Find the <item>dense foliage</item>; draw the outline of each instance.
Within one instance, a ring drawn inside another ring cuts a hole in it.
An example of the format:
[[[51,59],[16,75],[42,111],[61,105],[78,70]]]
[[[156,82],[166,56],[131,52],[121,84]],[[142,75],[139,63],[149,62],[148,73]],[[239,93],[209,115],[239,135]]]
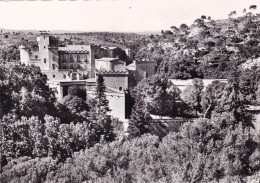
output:
[[[244,126],[242,123],[236,123],[234,116],[230,113],[223,113],[221,114],[214,114],[211,119],[199,119],[193,122],[187,123],[181,127],[180,132],[168,134],[161,142],[157,136],[146,135],[129,140],[121,138],[109,144],[105,143],[96,144],[94,147],[74,154],[72,158],[67,159],[65,163],[57,163],[57,161],[49,158],[40,158],[32,159],[25,157],[13,160],[5,167],[0,179],[5,183],[18,181],[25,182],[29,180],[33,182],[129,182],[215,182],[237,182],[246,181],[248,182],[259,181],[259,176],[258,172],[260,167],[259,160],[259,137],[252,128]]]
[[[51,157],[60,161],[64,161],[75,152],[92,146],[101,140],[110,141],[114,138],[113,122],[106,112],[108,103],[100,103],[98,108],[92,105],[92,110],[98,110],[105,104],[105,109],[101,113],[91,113],[88,104],[79,96],[84,97],[81,90],[69,89],[69,95],[65,97],[63,102],[65,105],[61,104],[56,101],[55,91],[48,86],[46,75],[42,74],[38,67],[32,67],[21,65],[9,65],[0,64],[0,85],[0,122],[1,168],[13,159],[26,156],[33,158],[40,157]],[[98,97],[94,101],[99,99],[99,95],[104,96],[104,91],[98,91]],[[104,87],[104,81],[98,84],[97,88]],[[105,101],[105,97],[100,100]]]
[[[246,61],[259,57],[259,16],[245,11],[245,16],[234,18],[235,12],[231,12],[228,20],[221,20],[215,21],[204,15],[194,21],[190,27],[184,24],[179,27],[171,27],[172,31],[162,31],[162,35],[138,36],[134,34],[92,33],[75,34],[69,39],[65,38],[63,43],[70,44],[76,41],[84,43],[79,36],[89,36],[115,43],[125,40],[125,45],[133,43],[139,51],[132,58],[156,61],[156,75],[143,79],[133,90],[134,104],[129,121],[128,136],[115,135],[112,119],[108,115],[110,111],[108,101],[105,94],[106,88],[102,75],[97,77],[96,97],[85,102],[84,89],[70,87],[68,94],[64,99],[62,104],[57,103],[54,91],[48,87],[46,76],[41,73],[39,68],[20,65],[0,65],[0,130],[1,170],[0,179],[2,183],[17,182],[80,182],[190,182],[194,183],[205,182],[231,183],[236,182],[260,182],[260,141],[259,130],[255,121],[247,111],[248,105],[259,103],[260,91],[260,72],[257,66],[245,69],[240,65]],[[189,119],[180,128],[178,132],[170,133],[162,138],[152,135],[151,123],[154,123],[152,116],[166,116],[172,119]],[[193,79],[192,84],[182,92],[170,82],[169,78],[184,79]],[[227,84],[216,80],[205,87],[201,78],[228,78]],[[256,5],[249,8],[256,9]]]
[[[232,69],[235,65],[236,61],[240,64],[255,59],[259,57],[260,46],[259,45],[260,39],[259,35],[260,15],[249,9],[248,12],[245,11],[243,16],[237,18],[233,12],[229,19],[221,20],[205,19],[205,15],[198,19],[197,18],[191,26],[183,24],[178,27],[172,25],[171,30],[163,31],[161,35],[151,35],[147,45],[141,47],[136,54],[136,59],[143,59],[153,61],[157,63],[157,74],[165,74],[170,78],[181,79],[204,78],[227,78],[230,76]]]

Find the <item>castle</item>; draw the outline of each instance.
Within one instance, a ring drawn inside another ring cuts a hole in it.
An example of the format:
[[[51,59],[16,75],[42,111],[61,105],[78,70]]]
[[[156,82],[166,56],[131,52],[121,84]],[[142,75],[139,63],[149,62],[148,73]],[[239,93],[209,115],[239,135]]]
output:
[[[74,45],[58,46],[52,43],[53,42],[50,36],[47,32],[41,32],[40,36],[37,39],[38,45],[38,49],[32,51],[21,44],[20,48],[20,53],[21,63],[26,65],[30,65],[39,66],[42,72],[47,75],[49,80],[79,80],[89,78],[96,78],[96,70],[100,70],[103,69],[109,71],[120,71],[125,70],[125,63],[118,58],[117,57],[119,52],[126,54],[124,50],[116,47],[106,47],[98,45]],[[129,52],[129,49],[126,50]]]
[[[125,90],[128,90],[128,71],[126,68],[126,62],[118,57],[118,52],[122,55],[126,54],[124,50],[116,47],[108,47],[97,45],[75,45],[59,46],[52,44],[52,37],[46,32],[41,32],[37,38],[38,46],[38,50],[32,50],[22,45],[19,47],[21,63],[27,65],[40,67],[42,73],[47,75],[49,86],[56,89],[58,101],[62,101],[64,96],[68,95],[68,87],[73,86],[82,86],[86,88],[87,93],[87,97],[92,97],[95,93],[96,81],[97,75],[102,75],[107,89],[106,94],[109,101],[112,116],[117,118],[122,121],[125,121],[126,117],[125,104],[126,97]],[[126,50],[129,54],[129,49]]]
[[[140,61],[135,61],[126,67],[126,61],[131,51],[130,49],[123,49],[116,47],[109,47],[91,44],[92,45],[75,45],[57,46],[55,39],[46,32],[41,32],[37,39],[38,47],[35,51],[22,45],[19,47],[21,63],[27,65],[40,67],[42,73],[47,75],[49,87],[57,89],[57,94],[56,94],[58,101],[62,102],[64,96],[68,95],[68,88],[71,86],[81,86],[86,88],[86,97],[95,97],[96,80],[98,75],[102,75],[106,86],[106,96],[109,102],[109,106],[111,110],[110,115],[118,119],[124,123],[124,129],[126,130],[128,123],[127,119],[130,114],[128,110],[127,99],[128,94],[126,92],[129,87],[129,73],[131,73],[135,80],[135,84],[144,78],[154,74],[156,65],[154,62]]]

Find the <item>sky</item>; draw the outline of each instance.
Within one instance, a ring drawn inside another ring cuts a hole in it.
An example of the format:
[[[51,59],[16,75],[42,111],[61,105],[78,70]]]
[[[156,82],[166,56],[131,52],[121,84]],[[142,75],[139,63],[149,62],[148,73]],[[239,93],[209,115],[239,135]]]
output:
[[[228,18],[228,14],[232,11],[236,11],[240,15],[245,7],[248,11],[250,5],[257,5],[258,9],[257,12],[260,12],[260,0],[91,0],[89,1],[0,1],[0,28],[20,30],[56,30],[79,31],[83,31],[87,32],[92,31],[127,32],[146,32],[150,31],[155,32],[159,32],[162,30],[169,30],[171,26],[178,26],[183,23],[190,25],[196,19],[201,17],[201,15],[211,16],[212,19],[223,19]]]

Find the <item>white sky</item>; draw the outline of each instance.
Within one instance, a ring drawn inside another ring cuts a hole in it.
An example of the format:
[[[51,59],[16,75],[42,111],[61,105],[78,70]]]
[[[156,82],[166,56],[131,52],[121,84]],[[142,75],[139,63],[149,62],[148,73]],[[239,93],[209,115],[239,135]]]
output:
[[[257,5],[258,9],[257,12],[260,12],[260,0],[116,0],[118,1],[106,0],[96,1],[92,1],[20,1],[0,1],[0,28],[24,30],[64,30],[87,31],[102,31],[125,32],[158,31],[169,29],[173,25],[178,26],[183,23],[190,25],[194,20],[201,17],[201,15],[211,16],[212,19],[220,19],[227,18],[229,13],[232,11],[236,11],[240,14],[245,7],[248,11],[250,5]]]

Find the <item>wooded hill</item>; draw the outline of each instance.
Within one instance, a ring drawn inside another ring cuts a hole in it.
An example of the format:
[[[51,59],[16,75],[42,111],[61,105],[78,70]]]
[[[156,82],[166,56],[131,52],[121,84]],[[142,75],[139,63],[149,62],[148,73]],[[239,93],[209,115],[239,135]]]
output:
[[[186,79],[199,77],[200,78],[228,78],[235,65],[239,65],[249,59],[259,58],[260,54],[260,48],[259,44],[260,38],[260,32],[259,28],[260,22],[260,14],[254,13],[256,6],[250,6],[249,13],[245,8],[243,16],[237,18],[235,10],[229,14],[229,18],[224,20],[214,20],[209,17],[202,15],[200,19],[195,19],[194,23],[190,26],[182,23],[179,27],[173,26],[168,30],[162,31],[162,35],[151,35],[148,44],[140,49],[137,54],[136,59],[144,59],[156,61],[158,65],[157,73],[165,74],[171,78]]]

